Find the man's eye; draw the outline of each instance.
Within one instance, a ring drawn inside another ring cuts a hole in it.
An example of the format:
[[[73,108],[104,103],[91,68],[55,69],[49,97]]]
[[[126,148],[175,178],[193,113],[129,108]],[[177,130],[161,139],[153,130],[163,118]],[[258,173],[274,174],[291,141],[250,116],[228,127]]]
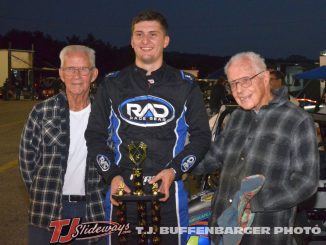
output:
[[[245,83],[250,81],[252,80],[248,77],[244,78],[243,78],[241,82]]]

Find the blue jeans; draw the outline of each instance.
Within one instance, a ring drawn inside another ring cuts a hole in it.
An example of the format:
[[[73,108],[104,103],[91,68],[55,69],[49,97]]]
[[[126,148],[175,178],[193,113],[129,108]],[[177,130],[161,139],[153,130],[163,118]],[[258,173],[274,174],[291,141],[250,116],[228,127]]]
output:
[[[85,217],[86,213],[86,203],[85,201],[79,202],[74,202],[64,201],[63,199],[62,203],[63,207],[61,215],[62,217],[62,219],[67,219],[79,217],[79,219],[80,217],[82,222]]]

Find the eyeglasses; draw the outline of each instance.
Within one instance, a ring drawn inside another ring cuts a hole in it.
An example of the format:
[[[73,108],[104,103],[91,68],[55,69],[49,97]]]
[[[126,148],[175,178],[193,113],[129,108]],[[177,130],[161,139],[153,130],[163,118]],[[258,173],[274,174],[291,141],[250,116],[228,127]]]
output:
[[[94,69],[94,67],[63,67],[61,68],[66,75],[70,76],[75,74],[75,72],[77,72],[82,76],[86,76],[90,74],[90,71]]]
[[[262,71],[256,74],[251,77],[243,77],[229,82],[229,83],[231,90],[235,90],[236,89],[238,84],[242,85],[241,86],[241,87],[246,88],[250,87],[252,84],[252,80],[259,75],[264,72],[266,71]]]

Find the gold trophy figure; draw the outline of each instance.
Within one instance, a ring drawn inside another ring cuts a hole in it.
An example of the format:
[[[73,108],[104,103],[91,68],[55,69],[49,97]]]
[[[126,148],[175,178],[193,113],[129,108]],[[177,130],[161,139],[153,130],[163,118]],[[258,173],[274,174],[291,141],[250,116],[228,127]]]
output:
[[[130,160],[137,166],[132,170],[133,181],[134,187],[135,188],[134,195],[140,196],[144,196],[143,183],[143,174],[142,169],[140,166],[142,162],[146,159],[147,151],[147,146],[146,144],[142,142],[136,143],[132,142],[132,143],[128,145],[129,152],[129,156]]]

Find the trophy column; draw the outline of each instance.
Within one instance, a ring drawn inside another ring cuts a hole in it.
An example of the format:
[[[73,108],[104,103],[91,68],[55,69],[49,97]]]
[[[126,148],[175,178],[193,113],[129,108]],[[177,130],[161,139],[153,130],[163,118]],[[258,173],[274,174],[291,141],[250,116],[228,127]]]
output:
[[[126,224],[126,203],[124,202],[120,202],[118,208],[117,213],[118,223],[121,224]],[[127,235],[125,234],[120,234],[119,239],[119,244],[122,245],[127,245]],[[117,195],[121,197],[122,196],[124,195],[124,184],[121,184],[119,187]]]
[[[147,244],[147,237],[145,233],[143,232],[147,230],[147,223],[146,208],[146,204],[145,202],[140,200],[141,201],[137,201],[138,221],[138,226],[144,228],[142,233],[139,236],[138,240],[138,244]],[[139,197],[144,196],[143,183],[143,178],[142,169],[137,167],[133,169],[133,174],[132,172],[133,177],[133,181],[134,187],[135,188],[134,195],[139,196]]]
[[[157,245],[160,244],[160,238],[159,234],[160,224],[160,204],[158,200],[156,199],[152,202],[151,207],[152,213],[151,211],[152,219],[152,225],[153,229],[152,242],[153,245]],[[158,191],[158,184],[156,183],[154,183],[152,188],[152,192],[153,196],[158,196],[159,192]]]
[[[136,165],[132,170],[132,181],[134,189],[133,194],[125,194],[123,190],[124,190],[124,186],[119,187],[118,193],[112,196],[121,203],[118,208],[118,219],[120,224],[127,224],[126,215],[127,211],[125,202],[132,202],[137,203],[137,208],[138,226],[143,227],[143,231],[138,237],[138,244],[148,244],[150,238],[151,238],[153,245],[158,245],[160,242],[159,230],[160,224],[160,204],[158,200],[164,196],[158,192],[158,183],[153,184],[152,191],[151,193],[145,193],[143,183],[143,171],[141,167],[141,163],[146,159],[147,151],[147,145],[142,142],[137,143],[132,142],[128,146],[130,160]],[[147,221],[146,208],[146,202],[152,202],[151,207],[151,211],[153,231],[153,235],[149,237],[145,233],[148,229]],[[119,239],[119,243],[123,245],[128,243],[127,237],[124,235],[120,235]]]

